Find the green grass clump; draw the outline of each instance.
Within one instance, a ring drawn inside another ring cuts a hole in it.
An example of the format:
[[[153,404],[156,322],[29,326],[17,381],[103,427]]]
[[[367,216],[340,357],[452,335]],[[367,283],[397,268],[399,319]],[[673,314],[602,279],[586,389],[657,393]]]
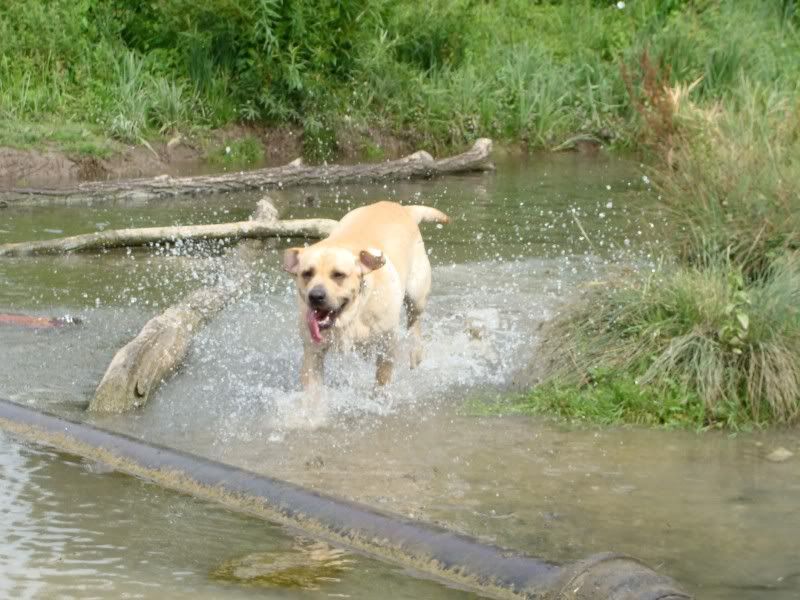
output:
[[[706,423],[738,428],[747,423],[794,423],[800,416],[800,258],[792,256],[776,262],[759,279],[747,280],[733,264],[708,265],[698,268],[682,268],[655,276],[645,282],[622,286],[592,300],[591,307],[579,310],[557,325],[555,339],[563,339],[552,355],[546,380],[581,386],[591,379],[594,371],[621,373],[660,394],[667,404],[675,386],[688,392],[687,398],[701,409]]]
[[[586,383],[581,384],[550,381],[536,387],[529,392],[504,396],[494,401],[481,398],[473,401],[468,405],[469,413],[475,415],[541,415],[553,417],[573,423],[597,424],[609,426],[631,424],[667,428],[689,428],[700,429],[707,426],[705,411],[700,401],[680,385],[672,385],[658,389],[654,387],[640,384],[627,373],[592,370]]]
[[[100,127],[77,123],[36,123],[4,120],[0,119],[0,145],[21,149],[44,149],[50,146],[54,146],[70,155],[80,156],[85,155],[103,158],[110,156],[117,148],[117,144],[107,138]]]
[[[217,146],[207,154],[207,159],[212,163],[229,166],[253,166],[263,163],[264,159],[264,147],[261,141],[257,138],[253,136],[244,136],[244,137],[233,139]]]
[[[725,107],[717,107],[701,116],[691,110],[680,110],[675,118],[685,120],[679,126],[671,168],[664,168],[654,177],[677,225],[680,258],[691,264],[724,259],[729,260],[749,278],[759,278],[775,259],[800,248],[800,107],[795,99],[774,88],[762,87],[745,80]]]

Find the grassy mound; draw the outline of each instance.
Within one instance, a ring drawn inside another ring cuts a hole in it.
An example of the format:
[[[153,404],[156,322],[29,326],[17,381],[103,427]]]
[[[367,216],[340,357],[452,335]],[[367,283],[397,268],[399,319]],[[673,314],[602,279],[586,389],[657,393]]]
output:
[[[591,307],[573,314],[562,324],[570,333],[556,353],[548,381],[572,384],[577,392],[588,386],[596,396],[621,382],[636,383],[616,395],[619,400],[639,395],[643,400],[660,397],[664,405],[652,404],[653,422],[669,423],[663,415],[674,415],[677,399],[690,423],[698,426],[720,424],[735,428],[749,423],[792,422],[800,416],[800,261],[796,257],[776,264],[760,278],[748,281],[730,265],[683,268],[634,285],[618,288],[591,302]],[[644,418],[634,415],[633,422],[647,422]]]

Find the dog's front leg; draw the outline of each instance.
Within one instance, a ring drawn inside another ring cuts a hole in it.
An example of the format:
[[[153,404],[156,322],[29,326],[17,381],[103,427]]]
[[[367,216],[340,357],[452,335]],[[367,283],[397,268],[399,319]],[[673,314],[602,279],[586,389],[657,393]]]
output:
[[[301,382],[303,390],[300,410],[303,416],[313,428],[323,423],[327,417],[327,408],[323,394],[323,384],[324,362],[326,348],[317,345],[305,344],[301,372]]]
[[[392,377],[396,350],[396,335],[393,333],[387,333],[383,338],[378,345],[376,363],[376,384],[379,386],[384,386],[390,382]]]
[[[306,343],[304,346],[303,360],[301,370],[301,385],[305,391],[315,388],[321,388],[323,383],[324,363],[326,348]]]

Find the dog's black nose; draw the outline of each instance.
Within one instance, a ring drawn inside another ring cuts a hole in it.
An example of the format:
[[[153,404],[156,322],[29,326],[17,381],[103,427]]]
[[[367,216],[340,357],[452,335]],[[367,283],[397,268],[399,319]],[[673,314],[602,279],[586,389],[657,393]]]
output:
[[[314,307],[319,307],[324,304],[326,297],[326,293],[325,289],[321,286],[316,286],[310,290],[308,294],[309,303]]]

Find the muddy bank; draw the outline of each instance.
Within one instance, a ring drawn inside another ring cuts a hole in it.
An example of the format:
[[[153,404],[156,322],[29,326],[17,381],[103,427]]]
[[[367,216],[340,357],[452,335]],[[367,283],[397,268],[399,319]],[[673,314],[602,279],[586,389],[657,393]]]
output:
[[[0,148],[0,187],[8,188],[20,185],[32,185],[37,184],[55,186],[81,181],[138,177],[164,173],[173,174],[203,163],[201,152],[187,145],[180,145],[176,148],[167,149],[167,143],[149,146],[120,146],[119,150],[107,157],[71,154],[58,149],[30,149]]]
[[[271,128],[245,125],[233,125],[199,136],[178,135],[133,146],[113,142],[114,148],[108,156],[78,154],[60,149],[56,144],[47,144],[42,148],[27,149],[0,147],[0,189],[23,186],[60,186],[82,181],[123,179],[167,174],[172,176],[214,173],[284,164],[304,154],[303,129],[283,126]],[[384,132],[351,129],[337,133],[335,155],[337,162],[375,161],[396,158],[410,153],[413,143]],[[235,156],[236,144],[246,140],[256,149],[257,158]]]

